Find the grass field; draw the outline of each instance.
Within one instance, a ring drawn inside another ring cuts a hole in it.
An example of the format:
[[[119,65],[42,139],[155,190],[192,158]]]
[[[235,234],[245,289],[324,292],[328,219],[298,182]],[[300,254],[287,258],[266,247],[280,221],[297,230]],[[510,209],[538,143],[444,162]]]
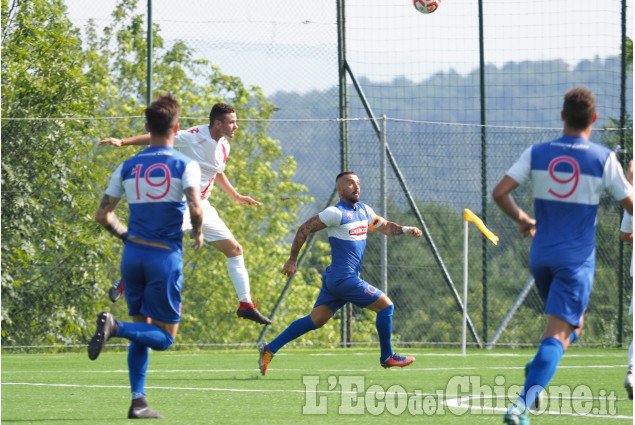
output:
[[[339,422],[349,424],[423,423],[440,424],[484,424],[501,423],[509,392],[519,391],[513,386],[523,384],[524,366],[536,349],[472,350],[464,357],[456,350],[409,348],[399,352],[415,355],[418,359],[410,367],[397,370],[384,370],[378,365],[378,349],[308,349],[290,348],[281,351],[273,360],[266,378],[258,370],[256,349],[193,352],[185,351],[151,352],[146,388],[150,405],[167,418],[159,423],[180,424],[322,424]],[[125,352],[106,351],[94,362],[88,360],[86,353],[2,355],[1,423],[38,424],[121,424],[131,422],[125,418],[130,401]],[[548,412],[531,416],[531,424],[611,424],[633,424],[633,404],[626,396],[623,386],[627,353],[625,349],[589,349],[572,347],[565,355],[550,387]]]

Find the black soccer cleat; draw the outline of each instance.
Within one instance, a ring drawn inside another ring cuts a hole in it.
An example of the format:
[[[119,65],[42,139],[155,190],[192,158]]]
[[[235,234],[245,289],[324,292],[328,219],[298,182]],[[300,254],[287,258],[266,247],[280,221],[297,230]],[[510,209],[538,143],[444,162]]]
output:
[[[128,413],[128,419],[147,419],[151,418],[160,419],[164,418],[164,416],[146,406],[142,408],[136,408],[133,406],[131,406]]]
[[[105,346],[107,341],[112,337],[115,336],[118,329],[118,326],[112,314],[107,312],[102,312],[98,315],[97,322],[97,328],[91,340],[88,345],[88,355],[90,360],[95,360]]]
[[[256,307],[251,303],[245,303],[241,302],[241,307],[236,311],[237,316],[249,320],[251,320],[257,323],[267,325],[271,325],[272,321],[260,313]]]
[[[123,284],[121,279],[117,279],[119,280],[114,281],[110,288],[109,288],[108,292],[110,300],[114,303],[118,300],[123,292]]]

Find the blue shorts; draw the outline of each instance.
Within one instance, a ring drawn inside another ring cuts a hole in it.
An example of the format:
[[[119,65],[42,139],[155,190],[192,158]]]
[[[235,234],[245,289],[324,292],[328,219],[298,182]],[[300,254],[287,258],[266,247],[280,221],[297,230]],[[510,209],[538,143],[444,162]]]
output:
[[[125,296],[128,307],[128,314],[132,316],[140,314],[165,323],[179,323],[181,310],[181,292],[183,279],[182,266],[182,251],[172,250],[144,245],[126,241],[123,251],[121,263],[121,273],[125,288]]]
[[[334,315],[346,302],[350,302],[363,309],[379,299],[383,292],[357,276],[352,276],[344,278],[335,278],[325,272],[322,276],[322,287],[313,308],[323,305],[329,306]]]
[[[574,266],[531,266],[531,271],[540,294],[545,303],[544,313],[557,316],[577,328],[587,307],[592,288],[595,268],[595,251],[584,263]]]

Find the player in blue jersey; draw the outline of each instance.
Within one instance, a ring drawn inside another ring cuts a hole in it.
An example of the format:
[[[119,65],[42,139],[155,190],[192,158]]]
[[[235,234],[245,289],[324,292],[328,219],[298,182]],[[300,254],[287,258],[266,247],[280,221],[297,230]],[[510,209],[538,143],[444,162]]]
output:
[[[236,112],[233,106],[218,102],[211,108],[208,125],[200,125],[176,132],[174,148],[198,162],[201,168],[201,180],[200,184],[201,202],[204,212],[203,231],[206,242],[223,253],[226,257],[227,272],[234,286],[240,306],[236,312],[238,317],[250,320],[260,324],[271,324],[270,320],[259,311],[251,299],[249,274],[245,266],[243,249],[220,217],[218,212],[211,204],[209,200],[213,188],[216,184],[234,200],[242,204],[259,206],[261,203],[246,195],[240,194],[232,185],[225,173],[226,164],[231,150],[230,140],[238,129]],[[145,134],[123,139],[109,138],[98,142],[98,144],[111,144],[115,146],[144,145],[149,143],[149,136]],[[123,281],[117,280],[109,290],[110,299],[115,302],[123,291]],[[190,228],[187,212],[183,224],[186,231]]]
[[[524,236],[533,237],[529,262],[531,271],[540,294],[545,301],[545,312],[548,316],[547,325],[537,353],[529,366],[523,390],[504,416],[505,424],[529,424],[528,406],[532,406],[537,396],[547,385],[555,373],[560,360],[569,345],[579,334],[592,287],[595,264],[595,239],[598,206],[601,193],[606,189],[631,215],[633,206],[632,187],[626,180],[621,166],[612,151],[589,141],[593,123],[597,120],[593,92],[583,88],[574,88],[566,93],[561,114],[564,125],[562,138],[532,146],[525,151],[493,190],[493,199],[508,216],[518,223],[520,233]],[[510,193],[525,182],[530,182],[533,189],[535,219],[519,208]]]
[[[121,265],[122,276],[126,283],[125,296],[132,322],[116,321],[110,312],[102,312],[98,315],[96,331],[88,346],[89,359],[96,360],[109,338],[117,337],[129,339],[128,363],[132,397],[128,418],[160,418],[164,417],[148,407],[145,391],[145,378],[149,360],[149,349],[166,350],[171,346],[178,331],[181,310],[183,218],[187,207],[190,213],[192,228],[193,247],[198,250],[204,243],[202,228],[203,212],[199,201],[200,167],[197,163],[174,149],[174,134],[177,129],[180,106],[174,97],[168,95],[157,98],[146,110],[146,129],[152,134],[149,147],[123,163],[115,170],[96,214],[96,220],[124,243]],[[127,228],[119,222],[114,212],[124,194],[127,198],[130,213]]]
[[[329,242],[331,247],[331,263],[323,273],[321,290],[310,314],[293,322],[279,335],[269,343],[262,342],[259,347],[259,362],[261,373],[266,376],[268,366],[276,352],[286,344],[310,331],[321,327],[347,302],[351,302],[361,308],[367,308],[377,313],[376,324],[381,349],[380,364],[384,367],[404,367],[415,361],[414,357],[400,356],[392,351],[391,341],[393,304],[386,294],[360,278],[360,273],[366,242],[367,230],[377,230],[386,235],[412,234],[415,238],[421,237],[422,231],[415,227],[400,226],[379,216],[367,205],[359,201],[361,188],[358,176],[351,172],[343,172],[336,177],[336,187],[340,197],[340,202],[334,206],[327,208],[301,225],[296,234],[292,244],[290,256],[283,267],[282,274],[291,277],[297,271],[296,262],[299,253],[309,233],[327,229]]]

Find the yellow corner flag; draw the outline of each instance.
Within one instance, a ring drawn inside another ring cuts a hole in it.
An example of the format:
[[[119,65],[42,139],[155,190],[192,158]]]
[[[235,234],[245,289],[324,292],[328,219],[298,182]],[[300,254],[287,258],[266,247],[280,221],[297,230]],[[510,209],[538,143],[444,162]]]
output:
[[[479,217],[475,215],[472,211],[468,209],[464,209],[464,220],[467,221],[473,222],[490,241],[497,245],[499,240],[499,237],[492,233],[485,225]]]

